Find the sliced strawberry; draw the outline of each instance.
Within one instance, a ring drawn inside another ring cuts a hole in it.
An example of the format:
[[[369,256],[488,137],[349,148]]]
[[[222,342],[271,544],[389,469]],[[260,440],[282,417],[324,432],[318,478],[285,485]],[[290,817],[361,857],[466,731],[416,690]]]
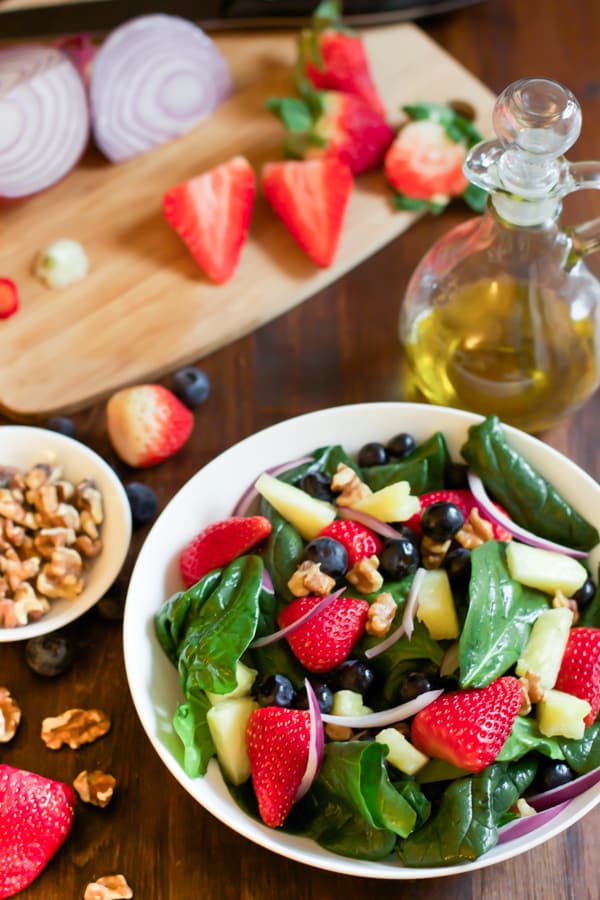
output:
[[[69,786],[33,773],[2,764],[0,768],[0,898],[8,898],[24,889],[37,877],[65,840],[71,828],[76,797]]]
[[[423,511],[428,507],[437,502],[446,502],[451,503],[458,507],[467,521],[473,508],[477,509],[482,520],[489,521],[487,515],[469,489],[458,489],[448,490],[444,489],[423,494],[419,498],[421,508],[419,512],[414,514],[409,520],[404,523],[418,534],[421,534],[420,518]],[[502,525],[491,522],[494,539],[500,541],[510,541],[513,537]],[[499,505],[498,510],[503,511]]]
[[[336,520],[320,532],[320,537],[327,536],[334,539],[345,547],[348,555],[349,568],[353,567],[359,560],[380,554],[382,543],[376,534],[366,527],[351,520]]]
[[[443,125],[435,121],[419,120],[408,123],[402,127],[396,139],[387,152],[384,161],[384,168],[387,179],[400,194],[415,200],[432,201],[439,204],[446,204],[450,197],[459,196],[468,188],[468,182],[461,169],[468,149],[464,142],[455,142],[449,138]]]
[[[185,585],[189,588],[211,571],[226,565],[249,550],[268,537],[273,529],[269,520],[261,515],[251,517],[233,517],[211,524],[188,543],[181,553],[179,560],[180,571]]]
[[[318,266],[327,267],[332,264],[340,238],[345,215],[353,184],[352,174],[348,166],[335,159],[317,159],[305,161],[288,161],[265,164],[262,173],[262,186],[267,199],[294,239]]]
[[[128,464],[135,467],[148,467],[156,464],[171,456],[183,446],[191,434],[194,420],[191,411],[180,402],[174,394],[163,386],[155,384],[144,384],[122,389],[111,396],[106,407],[108,435],[117,454]]]
[[[295,655],[307,670],[314,672],[325,672],[334,668],[346,659],[364,631],[369,605],[366,601],[347,597],[339,597],[334,600],[321,612],[286,636],[287,642]],[[292,601],[281,613],[278,620],[281,628],[288,626],[307,613],[324,598],[308,596]]]
[[[310,714],[306,711],[287,709],[273,706],[254,710],[248,720],[245,737],[253,785],[262,819],[269,826],[274,828],[282,825],[295,801],[308,762],[310,734]]]
[[[11,279],[0,278],[0,319],[8,318],[18,311],[19,305],[19,297],[16,284]]]
[[[571,629],[556,683],[555,689],[575,696],[590,703],[591,710],[584,720],[586,726],[592,725],[600,709],[600,629],[588,627],[580,627]]]
[[[474,772],[479,772],[495,760],[509,735],[522,704],[523,696],[522,689],[518,679],[511,676],[503,676],[482,689],[460,690],[443,694],[415,716],[411,728],[411,738],[415,747],[428,756],[443,759],[458,767]]]
[[[250,164],[243,156],[238,156],[202,174],[170,189],[164,197],[163,209],[166,220],[184,240],[199,265],[214,282],[223,283],[231,278],[237,266],[249,227],[255,193],[255,174]]]

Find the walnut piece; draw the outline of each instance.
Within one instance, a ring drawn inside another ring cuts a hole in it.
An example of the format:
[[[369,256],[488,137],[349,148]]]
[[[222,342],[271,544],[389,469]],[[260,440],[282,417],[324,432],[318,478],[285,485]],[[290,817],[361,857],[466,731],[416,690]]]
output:
[[[0,687],[0,743],[6,743],[14,737],[21,719],[21,710],[7,688]]]
[[[537,810],[530,805],[525,798],[519,798],[513,805],[509,810],[514,813],[520,817],[525,817],[533,815],[537,813]]]
[[[527,705],[527,701],[531,704],[537,703],[543,699],[545,695],[545,692],[541,685],[541,677],[539,674],[532,672],[527,672],[524,676],[519,679],[525,696],[527,698],[524,702],[525,707]]]
[[[572,625],[576,624],[579,618],[579,610],[577,602],[574,598],[568,598],[558,589],[552,600],[552,608],[567,608],[571,610],[573,614]]]
[[[306,560],[301,563],[288,581],[288,587],[292,594],[297,597],[303,597],[311,595],[323,596],[327,596],[335,585],[335,579],[325,573],[321,572],[321,564]]]
[[[346,579],[361,593],[372,593],[380,589],[383,583],[383,578],[378,571],[379,563],[378,556],[374,555],[360,560],[346,573]]]
[[[108,732],[112,724],[106,713],[101,710],[95,709],[86,710],[75,708],[66,711],[58,716],[45,718],[42,722],[41,731],[41,737],[47,748],[57,750],[66,744],[72,749],[76,749],[84,744],[93,742]]]
[[[84,895],[84,900],[130,900],[133,896],[133,892],[122,874],[99,877],[95,882],[87,884]]]
[[[421,554],[422,564],[425,569],[440,569],[446,554],[451,545],[451,539],[443,542],[438,542],[424,534],[421,541]]]
[[[82,559],[77,550],[69,547],[56,547],[49,561],[45,563],[36,581],[36,586],[39,593],[50,598],[62,598],[73,599],[82,592],[84,584],[81,574],[82,570]]]
[[[370,635],[377,637],[384,637],[389,631],[397,610],[397,605],[391,593],[387,592],[381,592],[376,598],[369,608],[365,627],[365,631]]]
[[[91,772],[84,770],[78,774],[73,783],[73,785],[81,800],[86,803],[104,808],[111,800],[116,783],[116,779],[111,775],[100,770],[95,770]]]
[[[465,548],[471,550],[480,545],[494,538],[493,526],[490,522],[481,518],[479,511],[477,507],[473,507],[469,514],[469,518],[454,536],[454,539]]]
[[[332,741],[348,741],[352,739],[354,735],[353,729],[347,726],[333,723],[327,723],[324,728],[326,736]]]
[[[372,494],[371,489],[364,483],[360,479],[354,470],[350,467],[340,462],[337,467],[336,472],[331,482],[331,490],[335,492],[340,492],[335,501],[338,506],[343,506],[352,507],[359,501]]]

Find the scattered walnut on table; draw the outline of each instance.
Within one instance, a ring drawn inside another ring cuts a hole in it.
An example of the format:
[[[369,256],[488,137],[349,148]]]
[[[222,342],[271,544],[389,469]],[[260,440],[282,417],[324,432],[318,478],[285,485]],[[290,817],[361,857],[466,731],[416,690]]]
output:
[[[15,735],[21,719],[21,710],[14,698],[11,695],[8,689],[4,687],[0,687],[0,743],[6,743],[11,740]]]
[[[87,884],[84,895],[84,900],[130,900],[133,896],[133,892],[122,874],[99,877],[95,882]]]
[[[327,596],[335,585],[335,579],[321,571],[321,564],[306,560],[301,563],[288,581],[287,585],[292,594],[297,597],[305,597],[310,595],[323,596]]]
[[[346,579],[361,593],[372,593],[380,589],[383,584],[383,576],[378,572],[379,560],[377,556],[373,556],[359,560],[346,574]]]
[[[76,749],[84,744],[93,742],[104,735],[110,730],[111,724],[110,718],[104,711],[97,709],[84,710],[75,708],[66,711],[58,716],[45,718],[42,722],[41,731],[41,737],[47,748],[55,750],[60,749],[63,745],[67,745],[72,749]]]
[[[95,770],[91,772],[84,770],[78,774],[73,783],[74,787],[82,801],[102,808],[106,807],[112,798],[116,783],[116,779],[111,775],[100,770]]]

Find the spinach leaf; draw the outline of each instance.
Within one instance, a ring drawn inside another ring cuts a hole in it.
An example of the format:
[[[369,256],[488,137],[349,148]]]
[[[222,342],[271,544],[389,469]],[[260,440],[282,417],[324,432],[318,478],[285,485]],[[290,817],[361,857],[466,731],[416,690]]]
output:
[[[589,627],[600,628],[600,566],[596,581],[597,585],[595,595],[591,602],[580,614],[578,622],[579,627]]]
[[[184,592],[178,592],[170,597],[163,605],[156,615],[154,620],[157,637],[162,648],[173,664],[177,666],[179,648],[190,621],[195,618],[200,608],[221,578],[221,570],[217,569],[209,573],[195,585]]]
[[[401,461],[367,468],[363,470],[363,478],[372,490],[376,491],[390,484],[405,480],[409,482],[412,494],[417,495],[443,488],[445,483],[445,471],[450,461],[450,457],[444,436],[438,432],[421,444],[409,455]]]
[[[294,599],[288,587],[287,583],[296,569],[304,548],[304,543],[298,531],[285,519],[265,500],[261,498],[260,513],[270,520],[272,527],[272,531],[264,545],[263,556],[265,566],[271,578],[276,594],[281,598],[289,602]]]
[[[488,541],[473,550],[471,556],[471,577],[469,587],[469,606],[459,642],[460,680],[461,687],[484,687],[508,670],[518,659],[527,641],[532,624],[541,611],[548,608],[548,598],[539,591],[525,587],[512,579],[509,574],[505,556],[505,544],[495,541]]]
[[[535,719],[518,716],[513,725],[511,732],[497,758],[497,762],[517,760],[534,750],[552,759],[561,760],[565,758],[558,739],[542,736]]]
[[[392,781],[394,787],[399,793],[410,805],[416,813],[416,818],[415,829],[420,828],[429,818],[431,811],[431,804],[422,791],[419,785],[416,781],[407,779],[399,781]]]
[[[317,449],[310,454],[312,460],[295,467],[277,476],[281,480],[297,486],[303,476],[309,473],[323,473],[332,478],[336,472],[338,465],[342,463],[351,468],[360,476],[361,472],[357,464],[346,452],[341,445],[329,445]]]
[[[600,539],[597,529],[582,516],[516,451],[508,444],[501,424],[497,416],[490,416],[480,424],[470,427],[468,440],[461,449],[462,455],[470,466],[482,479],[487,488],[517,523],[542,537],[573,548],[587,551],[593,548]]]
[[[199,695],[190,698],[188,702],[178,706],[173,719],[173,727],[175,732],[181,740],[184,746],[184,755],[183,766],[184,770],[189,777],[194,778],[205,774],[210,758],[215,754],[215,747],[207,723],[207,712],[210,707],[210,703],[204,695]]]
[[[433,758],[421,769],[417,772],[415,777],[419,784],[425,784],[442,781],[448,781],[469,775],[468,771],[455,766],[445,760]]]
[[[566,761],[573,770],[580,776],[600,766],[600,721],[597,721],[587,728],[582,739],[574,740],[563,738],[558,739]]]

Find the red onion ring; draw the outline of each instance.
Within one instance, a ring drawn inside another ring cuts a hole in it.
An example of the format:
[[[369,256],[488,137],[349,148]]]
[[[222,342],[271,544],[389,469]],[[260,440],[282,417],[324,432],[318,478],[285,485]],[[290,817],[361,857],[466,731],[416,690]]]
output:
[[[310,718],[310,727],[309,750],[306,768],[297,792],[294,802],[300,800],[309,790],[317,775],[322,761],[324,744],[324,733],[321,714],[316,695],[313,688],[308,679],[305,679],[304,683],[307,695]]]
[[[0,51],[0,197],[17,198],[31,195],[52,185],[65,176],[76,164],[86,148],[89,137],[89,114],[85,89],[77,71],[66,55],[58,49],[33,45],[26,45]]]
[[[344,725],[351,728],[376,728],[400,722],[412,716],[429,705],[444,692],[440,689],[424,692],[412,700],[398,706],[389,709],[360,716],[340,716],[329,714],[321,714],[322,722],[330,724]]]
[[[255,486],[256,480],[255,478],[237,502],[232,512],[232,516],[243,516],[247,515],[250,508],[255,499],[259,496]],[[265,470],[265,473],[274,477],[297,466],[313,461],[313,458],[306,456],[271,467]]]
[[[539,812],[555,806],[564,801],[570,801],[582,793],[600,782],[600,766],[564,784],[552,789],[526,798],[528,803]]]
[[[402,623],[395,631],[390,634],[381,642],[365,651],[365,657],[369,659],[375,658],[390,648],[405,634],[411,640],[414,629],[414,619],[418,606],[418,596],[425,574],[425,569],[419,567],[415,573],[407,598],[403,612]]]
[[[345,591],[345,587],[331,594],[324,597],[307,612],[302,616],[292,623],[284,628],[255,640],[249,646],[250,649],[267,646],[283,638],[296,631],[300,626],[305,624],[315,616],[324,610]]]
[[[506,824],[499,832],[498,844],[502,844],[515,839],[526,835],[544,826],[562,812],[568,806],[570,801],[566,801],[548,810],[531,815],[522,817]]]
[[[587,556],[586,552],[567,547],[540,537],[518,525],[496,507],[488,495],[480,477],[473,472],[469,470],[467,476],[470,490],[478,502],[485,511],[487,516],[497,524],[503,527],[522,542],[534,547],[564,554],[572,557],[583,558]]]
[[[355,521],[363,525],[378,534],[386,538],[397,540],[403,538],[402,534],[387,523],[385,523],[378,519],[368,514],[355,510],[350,507],[341,507],[335,507],[340,517],[340,518]]]
[[[131,19],[114,30],[100,48],[95,58],[90,81],[90,91],[94,136],[99,149],[113,162],[119,162],[185,133],[215,110],[232,92],[232,82],[227,62],[211,39],[197,26],[185,19],[172,15],[152,14]]]

